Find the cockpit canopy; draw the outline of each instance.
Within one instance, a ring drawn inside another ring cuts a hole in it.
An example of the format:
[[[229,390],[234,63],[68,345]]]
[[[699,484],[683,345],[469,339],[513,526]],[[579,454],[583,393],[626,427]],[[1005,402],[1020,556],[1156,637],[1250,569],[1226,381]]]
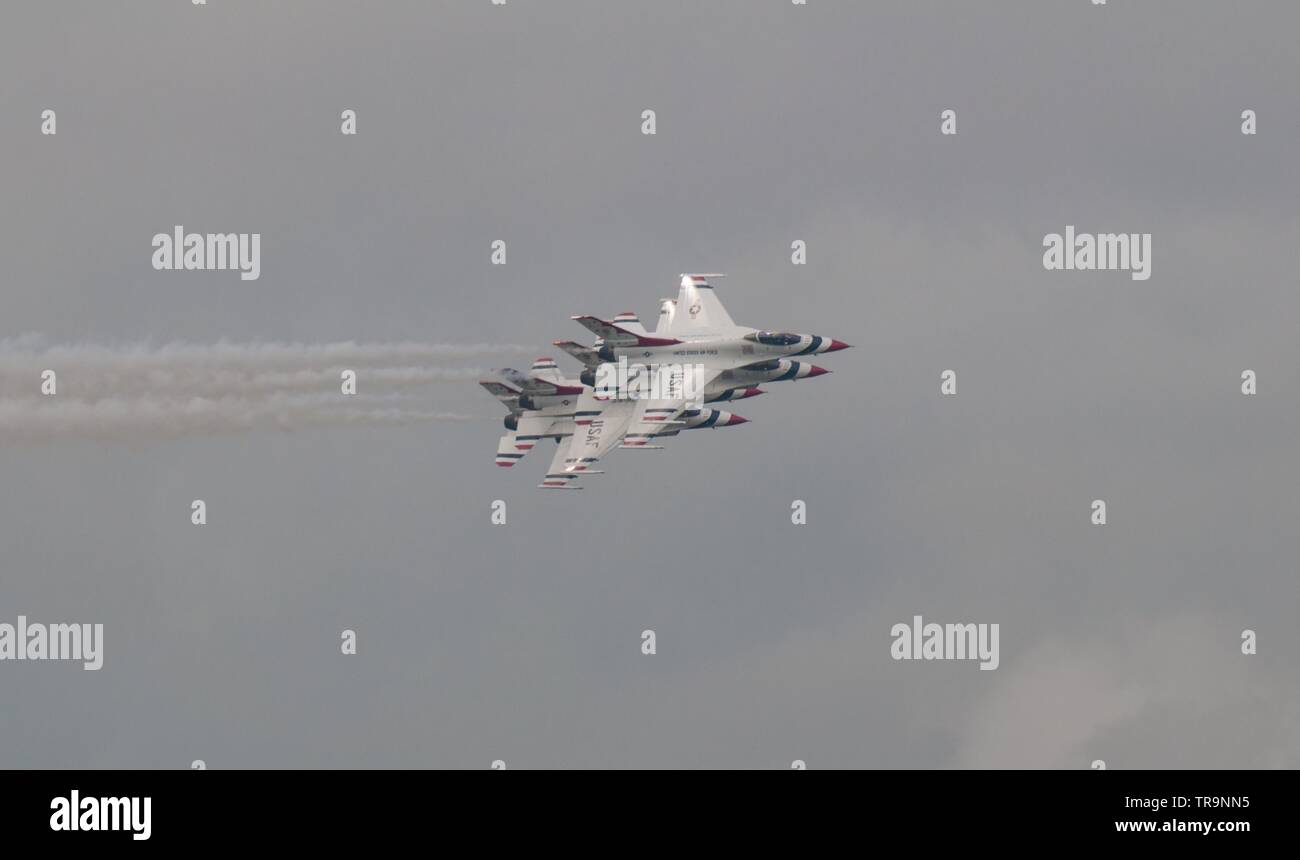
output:
[[[745,335],[744,338],[753,342],[773,346],[791,346],[801,342],[802,338],[799,334],[762,331]]]

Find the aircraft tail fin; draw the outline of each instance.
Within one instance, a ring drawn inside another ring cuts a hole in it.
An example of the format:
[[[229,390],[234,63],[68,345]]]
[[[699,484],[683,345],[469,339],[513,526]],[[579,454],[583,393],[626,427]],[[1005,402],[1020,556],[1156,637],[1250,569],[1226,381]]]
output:
[[[543,357],[535,360],[531,368],[530,373],[533,378],[538,379],[554,384],[563,384],[563,378],[554,359],[549,357]]]
[[[660,299],[660,310],[656,330],[657,333],[666,333],[671,330],[678,300],[670,298]]]
[[[616,326],[638,335],[645,335],[649,334],[635,313],[630,311],[619,313],[613,318],[612,323]]]
[[[668,330],[660,328],[660,332],[672,335],[693,335],[726,332],[737,327],[716,294],[710,280],[724,277],[719,274],[683,274],[675,310],[670,316]]]
[[[521,450],[516,447],[514,432],[509,432],[500,439],[495,461],[498,466],[505,467],[511,467],[520,461],[526,454],[526,450]]]

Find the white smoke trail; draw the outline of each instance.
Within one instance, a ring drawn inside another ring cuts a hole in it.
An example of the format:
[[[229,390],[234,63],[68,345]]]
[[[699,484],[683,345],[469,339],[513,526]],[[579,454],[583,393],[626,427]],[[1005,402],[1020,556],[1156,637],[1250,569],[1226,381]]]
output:
[[[52,397],[39,401],[0,400],[0,443],[33,444],[68,439],[103,440],[139,440],[237,432],[261,429],[293,430],[308,427],[365,424],[401,424],[476,420],[474,416],[423,409],[417,399],[332,395],[273,395],[256,399],[234,397],[174,399],[116,397],[90,401]]]
[[[69,370],[49,367],[57,372],[57,395],[92,400],[106,395],[245,396],[279,392],[317,393],[341,390],[341,369],[311,369],[280,371],[196,367],[160,368],[126,371],[110,367],[77,366]],[[358,393],[376,390],[410,391],[441,383],[465,383],[486,377],[491,372],[481,368],[403,367],[360,367],[355,370]],[[41,371],[29,366],[20,369],[0,365],[0,398],[22,398],[41,397]]]
[[[340,342],[327,344],[235,342],[223,340],[211,345],[174,342],[155,347],[143,342],[110,346],[91,344],[46,346],[39,334],[0,340],[0,374],[24,376],[47,369],[75,374],[91,370],[123,376],[143,375],[156,370],[182,375],[225,371],[251,373],[303,370],[321,371],[363,367],[423,367],[445,365],[446,361],[528,351],[525,346],[502,344],[440,344],[413,342],[373,343]]]
[[[431,397],[407,397],[438,383],[467,383],[483,375],[481,368],[446,366],[459,359],[525,351],[524,347],[494,344],[367,343],[240,343],[223,341],[213,344],[46,345],[40,336],[30,335],[0,341],[0,442],[33,443],[69,438],[98,439],[162,438],[269,428],[475,420],[470,416],[431,409]],[[341,372],[346,369],[356,371],[356,394],[343,394]],[[56,373],[56,394],[46,396],[41,389],[45,369]]]

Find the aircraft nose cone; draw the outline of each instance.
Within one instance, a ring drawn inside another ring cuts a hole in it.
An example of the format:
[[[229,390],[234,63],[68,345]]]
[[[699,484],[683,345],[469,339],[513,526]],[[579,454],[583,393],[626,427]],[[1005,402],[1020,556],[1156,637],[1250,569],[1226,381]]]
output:
[[[732,414],[725,426],[731,426],[748,423],[748,419],[738,415]]]
[[[752,397],[767,393],[766,391],[760,388],[756,387],[752,387],[747,389],[746,388],[745,397]]]
[[[822,375],[829,374],[831,371],[815,365],[810,368],[807,378],[816,377]]]
[[[825,349],[824,352],[831,352],[846,349],[852,346],[839,340],[832,339],[830,346]]]

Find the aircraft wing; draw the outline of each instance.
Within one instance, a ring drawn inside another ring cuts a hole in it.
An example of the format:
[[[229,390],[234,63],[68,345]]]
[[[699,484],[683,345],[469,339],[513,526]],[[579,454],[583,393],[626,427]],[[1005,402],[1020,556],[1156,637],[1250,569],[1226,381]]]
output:
[[[568,445],[562,445],[541,486],[547,488],[569,487],[575,479],[585,474],[599,474],[591,468],[601,458],[620,443],[634,420],[638,405],[645,401],[612,399],[600,400],[590,391],[585,391],[579,399],[574,416],[574,431]]]
[[[621,447],[630,448],[645,447],[654,437],[662,435],[673,435],[682,422],[679,419],[687,404],[681,400],[640,400],[633,421],[623,439]]]
[[[684,424],[683,417],[687,414],[697,414],[702,406],[703,394],[709,385],[724,372],[719,368],[698,368],[680,367],[674,369],[666,381],[666,392],[669,397],[658,399],[643,399],[636,401],[638,405],[633,421],[625,436],[623,447],[643,447],[654,437],[671,436],[676,435]]]
[[[615,447],[634,448],[645,447],[652,438],[663,435],[676,435],[682,424],[682,414],[697,407],[698,398],[687,399],[683,376],[678,373],[670,385],[671,397],[658,399],[597,399],[592,391],[585,392],[579,400],[574,415],[574,432],[561,463],[559,453],[541,486],[556,488],[570,486],[575,479],[585,474],[593,474],[592,467]],[[694,391],[703,392],[708,383],[721,371],[708,371],[695,381]]]
[[[550,489],[575,489],[579,490],[584,488],[575,483],[581,472],[565,471],[566,460],[571,446],[562,442],[556,446],[555,453],[544,478],[539,487]]]
[[[592,393],[584,393],[575,412],[575,427],[566,464],[566,471],[588,471],[592,465],[619,444],[631,425],[640,401],[615,399],[597,400]]]

